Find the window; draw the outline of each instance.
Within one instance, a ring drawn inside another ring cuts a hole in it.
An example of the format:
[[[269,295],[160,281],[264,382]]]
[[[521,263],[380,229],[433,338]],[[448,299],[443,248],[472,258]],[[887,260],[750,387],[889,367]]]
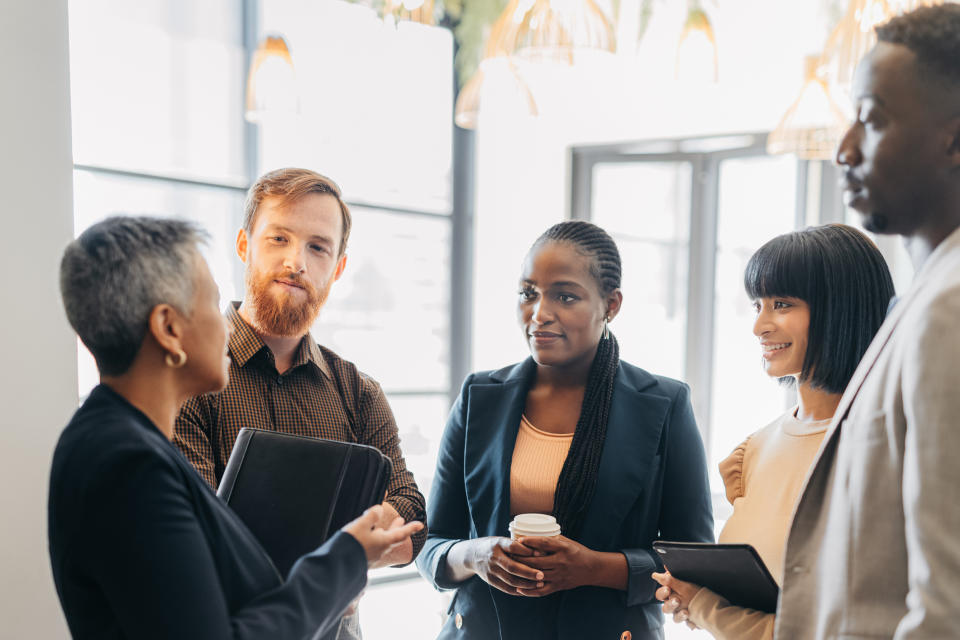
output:
[[[820,163],[801,163],[791,156],[766,156],[764,134],[683,140],[653,141],[640,144],[573,148],[571,204],[573,217],[590,219],[609,230],[620,246],[624,267],[624,311],[617,321],[625,358],[653,372],[685,380],[691,385],[692,401],[706,446],[718,521],[728,513],[716,465],[745,437],[782,413],[793,400],[793,391],[764,375],[757,340],[752,333],[754,313],[743,290],[743,273],[747,260],[757,248],[774,236],[820,220],[819,215],[808,215],[807,208],[816,209],[824,198],[813,198],[807,207],[808,186],[819,189]],[[812,164],[816,166],[818,181],[809,186],[807,176]]]
[[[113,0],[73,0],[69,5],[71,88],[73,123],[75,234],[112,214],[150,214],[182,217],[197,222],[212,235],[205,255],[225,302],[237,297],[242,281],[231,249],[240,220],[247,181],[243,123],[241,113],[245,69],[240,5],[226,0],[201,3],[151,1],[130,3]],[[80,397],[84,398],[98,380],[92,356],[78,343]]]

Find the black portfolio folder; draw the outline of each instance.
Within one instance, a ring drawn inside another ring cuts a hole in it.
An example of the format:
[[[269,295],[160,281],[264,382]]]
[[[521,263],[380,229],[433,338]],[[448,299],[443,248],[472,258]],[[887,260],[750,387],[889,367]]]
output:
[[[655,541],[653,545],[663,563],[675,578],[706,587],[725,598],[732,604],[775,614],[779,590],[778,586],[755,549],[750,544],[719,544]]]
[[[298,558],[314,550],[341,527],[360,515],[366,509],[383,501],[392,466],[390,460],[374,447],[243,427],[237,438],[218,489],[218,495],[238,514],[269,554],[281,575],[285,577]]]

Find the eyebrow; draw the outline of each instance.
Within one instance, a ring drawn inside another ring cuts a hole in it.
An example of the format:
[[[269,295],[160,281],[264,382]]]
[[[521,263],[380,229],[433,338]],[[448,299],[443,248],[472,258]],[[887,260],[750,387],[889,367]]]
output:
[[[574,287],[585,288],[582,284],[572,281],[557,281],[549,284],[548,287],[568,287],[572,286]],[[528,279],[524,279],[522,284],[536,284],[536,282],[532,280]]]
[[[272,223],[267,226],[266,230],[267,232],[276,231],[284,232],[293,235],[298,235],[296,231],[288,227],[276,223]],[[321,241],[329,244],[333,244],[333,239],[327,236],[317,235],[310,236],[310,241]]]

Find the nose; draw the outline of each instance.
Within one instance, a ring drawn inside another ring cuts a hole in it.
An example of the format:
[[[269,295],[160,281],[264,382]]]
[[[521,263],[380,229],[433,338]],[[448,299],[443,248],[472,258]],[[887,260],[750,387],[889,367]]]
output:
[[[304,248],[293,243],[290,243],[283,256],[283,265],[286,270],[295,273],[302,273],[305,271]]]
[[[838,146],[835,158],[835,163],[840,166],[851,167],[859,165],[862,160],[862,155],[859,148],[860,142],[860,132],[861,126],[859,122],[854,122],[848,129],[842,138]]]
[[[533,306],[532,313],[532,321],[536,324],[541,326],[547,324],[552,321],[552,314],[549,308],[549,306],[544,299],[544,297],[540,297]]]
[[[762,308],[757,313],[753,328],[753,332],[758,338],[769,332],[772,328],[768,313]]]

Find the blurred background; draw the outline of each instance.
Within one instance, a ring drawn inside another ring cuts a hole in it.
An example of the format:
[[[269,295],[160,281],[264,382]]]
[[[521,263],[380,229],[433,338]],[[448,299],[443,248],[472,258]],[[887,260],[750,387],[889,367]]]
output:
[[[10,410],[3,416],[4,498],[15,515],[5,526],[2,637],[67,637],[46,567],[44,510],[49,453],[68,415],[97,382],[93,361],[64,323],[55,284],[56,264],[65,242],[101,218],[116,212],[174,215],[198,221],[213,235],[207,255],[225,304],[242,296],[242,267],[233,249],[246,189],[260,173],[284,166],[305,166],[338,181],[355,217],[347,268],[313,330],[316,338],[380,381],[396,414],[406,459],[424,493],[429,494],[436,451],[450,404],[469,371],[502,367],[528,355],[514,319],[518,269],[529,244],[551,224],[567,218],[591,219],[615,236],[624,260],[624,309],[613,324],[625,359],[646,369],[688,381],[710,462],[718,530],[729,511],[715,466],[748,434],[765,425],[794,401],[791,392],[762,374],[750,303],[743,292],[742,273],[748,257],[770,237],[808,225],[859,220],[842,206],[831,154],[850,117],[849,81],[857,59],[872,45],[872,26],[923,2],[911,0],[142,0],[39,0],[5,4],[0,25],[5,92],[0,114],[8,152],[0,159],[7,201],[4,273],[10,277],[3,332],[13,337],[2,390]],[[363,632],[368,639],[433,637],[446,612],[445,600],[408,568],[375,571],[361,606]],[[901,290],[913,273],[898,242],[878,239]],[[704,637],[668,622],[668,638]]]

